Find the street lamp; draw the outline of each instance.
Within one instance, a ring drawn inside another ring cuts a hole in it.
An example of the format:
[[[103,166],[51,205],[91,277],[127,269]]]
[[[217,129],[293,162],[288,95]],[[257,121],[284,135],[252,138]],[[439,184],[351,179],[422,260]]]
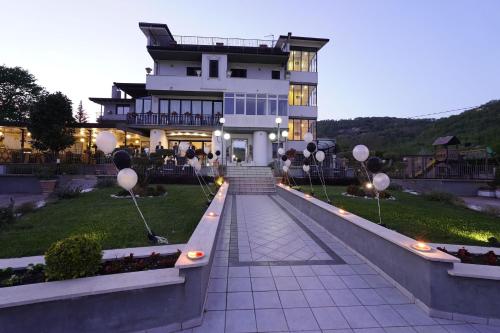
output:
[[[230,135],[229,133],[224,133],[224,136],[223,136],[225,140],[229,140],[231,136]]]
[[[274,132],[270,132],[272,133],[269,133],[269,138],[271,141],[275,141],[276,139],[276,134]]]
[[[219,136],[224,135],[224,127],[225,119],[226,118],[222,117],[219,120],[220,125],[221,123],[221,130],[218,132],[220,133]],[[224,142],[225,141],[221,140],[222,159],[222,163],[224,166],[224,157],[225,153],[224,146]]]
[[[285,146],[286,140],[287,142],[288,134],[289,134],[288,130],[283,130],[281,133],[284,142],[283,143],[283,149],[287,150],[286,149]]]

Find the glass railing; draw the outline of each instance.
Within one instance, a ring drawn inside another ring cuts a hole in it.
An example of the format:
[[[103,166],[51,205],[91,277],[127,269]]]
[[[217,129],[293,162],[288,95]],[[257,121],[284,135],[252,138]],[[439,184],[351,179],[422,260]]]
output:
[[[173,115],[149,113],[141,113],[139,114],[129,114],[127,117],[127,121],[129,124],[142,125],[172,125],[195,126],[215,126],[219,124],[219,120],[223,115],[190,115],[186,114],[180,115]]]
[[[206,37],[198,36],[186,36],[174,35],[174,38],[177,44],[198,45],[225,46],[250,47],[269,47],[271,48],[275,46],[276,40],[247,39],[237,38]]]

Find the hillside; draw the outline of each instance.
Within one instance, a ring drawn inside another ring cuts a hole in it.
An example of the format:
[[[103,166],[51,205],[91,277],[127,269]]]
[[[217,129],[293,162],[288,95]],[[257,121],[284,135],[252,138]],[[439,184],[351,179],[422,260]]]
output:
[[[341,151],[349,151],[354,145],[363,143],[369,146],[372,150],[376,150],[378,154],[397,155],[432,152],[432,143],[436,137],[448,135],[455,135],[461,140],[462,144],[469,144],[473,146],[490,146],[498,153],[500,153],[500,99],[485,104],[475,109],[469,110],[457,115],[438,119],[413,119],[389,117],[366,117],[343,120],[326,120],[318,121],[317,128],[318,137],[323,138],[327,137],[336,139]]]

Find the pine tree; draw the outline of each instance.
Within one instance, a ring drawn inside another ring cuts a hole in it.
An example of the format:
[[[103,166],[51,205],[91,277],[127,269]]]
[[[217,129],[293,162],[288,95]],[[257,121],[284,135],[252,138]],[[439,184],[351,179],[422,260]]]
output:
[[[81,100],[77,108],[76,119],[77,123],[87,123],[88,118],[86,113],[84,109],[83,108],[82,102]]]

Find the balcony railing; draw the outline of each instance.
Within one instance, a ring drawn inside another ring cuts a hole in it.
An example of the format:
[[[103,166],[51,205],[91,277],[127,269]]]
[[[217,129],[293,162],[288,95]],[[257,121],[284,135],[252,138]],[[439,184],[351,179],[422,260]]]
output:
[[[275,40],[248,39],[236,38],[207,37],[197,36],[186,36],[174,35],[174,38],[177,44],[200,45],[221,46],[253,47],[269,47],[271,48],[275,46],[276,42]]]
[[[170,125],[193,126],[215,126],[219,124],[219,119],[223,116],[218,114],[216,115],[174,115],[147,113],[141,113],[139,114],[129,114],[127,118],[128,124],[143,125]]]

